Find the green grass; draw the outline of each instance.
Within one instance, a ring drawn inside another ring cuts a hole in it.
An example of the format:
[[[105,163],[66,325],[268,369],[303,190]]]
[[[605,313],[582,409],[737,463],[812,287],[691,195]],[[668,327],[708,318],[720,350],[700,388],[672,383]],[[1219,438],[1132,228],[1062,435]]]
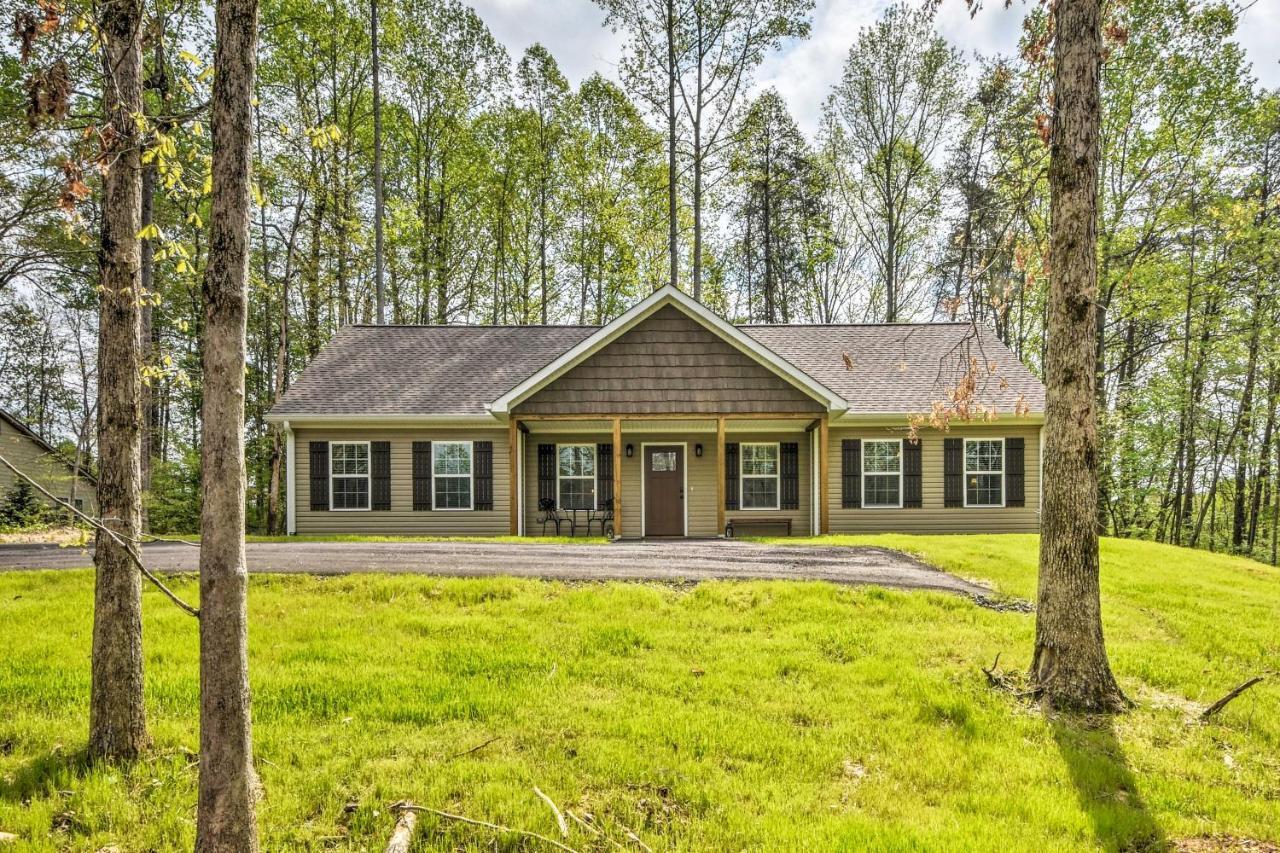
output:
[[[1255,562],[1143,543],[1106,540],[1103,545],[1106,630],[1115,670],[1138,708],[1109,722],[1050,717],[988,686],[979,669],[1001,652],[1002,667],[1022,671],[1029,661],[1034,616],[979,608],[960,597],[808,583],[762,582],[674,586],[365,576],[253,578],[250,601],[256,754],[266,794],[258,809],[264,849],[382,849],[394,822],[385,807],[400,798],[554,836],[554,817],[531,790],[536,784],[563,808],[592,815],[614,840],[632,830],[653,849],[870,849],[1003,850],[1157,849],[1177,839],[1218,833],[1280,841],[1280,687],[1271,679],[1233,702],[1212,725],[1189,722],[1201,706],[1280,659],[1280,574]],[[148,700],[155,748],[145,760],[124,769],[84,767],[92,592],[89,572],[0,573],[0,827],[34,849],[191,849],[194,830],[197,669],[196,624],[149,589],[145,600]],[[901,548],[1018,597],[1034,596],[1034,536],[881,537],[855,541]],[[514,838],[422,817],[418,849],[544,849]],[[574,826],[568,843],[579,850],[605,850],[608,845]],[[175,586],[194,599],[196,584],[188,577]]]

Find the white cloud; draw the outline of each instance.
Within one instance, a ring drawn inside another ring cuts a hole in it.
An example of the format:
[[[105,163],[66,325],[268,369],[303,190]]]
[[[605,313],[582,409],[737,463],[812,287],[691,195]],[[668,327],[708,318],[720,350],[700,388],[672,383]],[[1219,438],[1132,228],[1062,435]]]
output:
[[[553,53],[567,77],[575,85],[595,71],[615,79],[624,39],[604,26],[604,11],[588,0],[472,0],[473,7],[516,60],[531,43],[541,42]],[[775,85],[790,106],[802,128],[811,134],[817,127],[822,103],[840,76],[846,55],[861,28],[876,20],[890,0],[817,0],[810,38],[788,43],[767,58],[756,73],[756,90]],[[1019,0],[1006,10],[1003,0],[988,0],[972,19],[964,0],[942,0],[936,28],[972,62],[976,54],[1015,53],[1026,6]],[[1238,36],[1262,86],[1280,87],[1280,0],[1258,0],[1244,12]]]

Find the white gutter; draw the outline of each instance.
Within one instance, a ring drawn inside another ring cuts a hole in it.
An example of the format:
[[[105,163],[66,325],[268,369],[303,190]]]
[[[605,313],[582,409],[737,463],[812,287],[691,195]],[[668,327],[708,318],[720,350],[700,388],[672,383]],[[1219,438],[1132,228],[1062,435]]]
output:
[[[358,424],[363,427],[374,427],[393,424],[399,426],[478,426],[495,428],[506,425],[508,419],[486,414],[474,415],[440,414],[343,413],[339,414],[301,414],[267,415],[265,419],[268,423],[294,424],[298,426],[311,427]]]
[[[296,534],[296,448],[295,435],[288,420],[282,421],[286,438],[286,533],[290,535]]]
[[[915,413],[904,411],[890,412],[845,413],[830,418],[830,428],[856,425],[881,425],[906,427],[906,419]],[[1005,423],[1011,423],[1021,426],[1044,424],[1045,417],[1043,413],[1029,413],[1021,416],[1013,415],[1003,415],[994,420],[973,420],[960,422],[962,426],[984,426],[997,427]]]

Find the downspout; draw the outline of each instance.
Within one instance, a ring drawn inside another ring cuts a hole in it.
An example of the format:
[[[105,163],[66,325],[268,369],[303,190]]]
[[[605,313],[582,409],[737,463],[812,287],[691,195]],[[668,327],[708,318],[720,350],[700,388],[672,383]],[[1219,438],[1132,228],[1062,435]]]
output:
[[[1043,517],[1043,482],[1044,460],[1044,432],[1045,428],[1042,424],[1038,431],[1038,443],[1037,447],[1038,469],[1038,483],[1037,514],[1038,528],[1042,525]]]
[[[296,456],[295,435],[288,421],[284,421],[283,426],[286,439],[286,534],[291,535],[296,535],[296,489],[295,460]]]

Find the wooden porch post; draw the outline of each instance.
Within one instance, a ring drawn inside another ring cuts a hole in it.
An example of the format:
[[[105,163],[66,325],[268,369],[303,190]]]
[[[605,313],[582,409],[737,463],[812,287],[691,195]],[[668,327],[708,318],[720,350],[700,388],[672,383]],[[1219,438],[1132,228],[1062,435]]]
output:
[[[818,459],[816,463],[819,467],[819,533],[824,534],[829,533],[829,461],[828,456],[829,434],[829,418],[824,414],[819,425]]]
[[[509,443],[509,513],[510,535],[519,536],[519,511],[521,490],[520,477],[520,462],[518,448],[519,444],[518,435],[518,424],[516,418],[510,418],[509,423],[508,437]]]
[[[616,538],[621,538],[622,534],[622,464],[621,421],[620,417],[614,417],[612,424],[612,441],[613,445],[612,462],[613,466],[614,534]]]
[[[725,419],[722,415],[717,418],[717,437],[716,450],[717,466],[716,489],[717,511],[717,535],[724,536],[725,524],[725,477],[726,471],[725,448]]]

